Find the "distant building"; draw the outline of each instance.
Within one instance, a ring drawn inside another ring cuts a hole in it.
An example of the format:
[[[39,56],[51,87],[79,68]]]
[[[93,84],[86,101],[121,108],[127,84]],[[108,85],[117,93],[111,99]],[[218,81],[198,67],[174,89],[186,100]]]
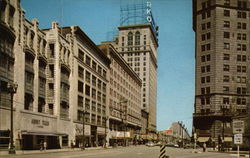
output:
[[[196,76],[195,83],[195,102],[193,118],[194,133],[197,133],[197,141],[202,142],[209,142],[214,146],[219,144],[231,146],[233,142],[232,124],[232,120],[240,117],[237,116],[243,116],[247,117],[247,97],[250,97],[247,93],[247,69],[249,57],[249,40],[250,34],[248,30],[250,25],[249,20],[249,13],[250,3],[246,0],[233,1],[227,0],[222,1],[218,0],[193,0],[193,29],[195,32],[195,51],[195,58],[196,62],[195,67],[195,72]]]

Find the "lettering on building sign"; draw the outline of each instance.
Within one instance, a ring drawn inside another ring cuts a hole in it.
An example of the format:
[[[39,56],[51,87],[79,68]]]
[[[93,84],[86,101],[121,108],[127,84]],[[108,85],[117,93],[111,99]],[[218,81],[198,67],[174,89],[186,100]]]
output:
[[[43,126],[49,126],[49,121],[43,121],[45,120],[40,121],[42,120],[32,119],[31,122],[33,124],[38,125],[40,125],[36,127],[41,128],[43,128]],[[42,121],[42,125],[41,123]]]
[[[152,16],[151,9],[152,3],[148,1],[147,2],[147,11],[146,9],[147,16],[147,20],[150,24],[152,22],[152,18],[151,14]]]
[[[44,121],[43,119],[42,124],[45,126],[49,126],[49,121]]]
[[[40,120],[34,119],[32,119],[31,122],[33,124],[40,124]]]

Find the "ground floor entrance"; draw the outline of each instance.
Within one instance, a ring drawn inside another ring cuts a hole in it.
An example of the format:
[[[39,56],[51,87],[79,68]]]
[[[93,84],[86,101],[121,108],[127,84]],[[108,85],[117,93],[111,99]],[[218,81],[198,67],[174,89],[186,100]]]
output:
[[[39,150],[45,141],[47,145],[47,149],[57,149],[61,148],[59,140],[59,136],[54,136],[38,135],[22,135],[22,139],[20,141],[20,146],[22,150]]]

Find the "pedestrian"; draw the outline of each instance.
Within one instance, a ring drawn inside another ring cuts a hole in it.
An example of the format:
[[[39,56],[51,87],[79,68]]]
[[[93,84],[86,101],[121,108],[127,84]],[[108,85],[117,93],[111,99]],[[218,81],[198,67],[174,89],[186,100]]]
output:
[[[70,145],[71,149],[75,149],[74,148],[73,142],[72,139]]]
[[[45,142],[44,140],[43,146],[44,152],[46,152],[47,144],[46,140]]]
[[[206,152],[206,143],[204,141],[203,148],[203,152]]]
[[[43,149],[43,141],[40,141],[40,151],[44,150]]]
[[[73,150],[76,146],[76,143],[74,139],[73,144]]]

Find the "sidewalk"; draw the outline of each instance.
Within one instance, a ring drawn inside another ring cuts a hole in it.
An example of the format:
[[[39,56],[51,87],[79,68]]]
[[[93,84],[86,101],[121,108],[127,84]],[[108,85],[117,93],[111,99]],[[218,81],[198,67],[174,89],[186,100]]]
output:
[[[249,152],[247,151],[240,151],[240,157],[249,157]],[[237,155],[237,151],[226,151],[223,153],[230,153],[232,155]],[[213,148],[208,148],[207,151],[210,152],[220,152],[217,150],[213,150]]]
[[[16,155],[29,154],[36,154],[49,153],[64,152],[80,151],[83,151],[79,148],[73,148],[75,149],[68,148],[65,148],[61,149],[47,149],[46,151],[34,150],[16,150]],[[0,157],[9,155],[7,150],[3,150],[1,151],[0,149]],[[88,148],[85,148],[85,150],[96,150],[105,149],[102,147],[92,147]],[[113,147],[109,147],[107,148],[111,148]]]

